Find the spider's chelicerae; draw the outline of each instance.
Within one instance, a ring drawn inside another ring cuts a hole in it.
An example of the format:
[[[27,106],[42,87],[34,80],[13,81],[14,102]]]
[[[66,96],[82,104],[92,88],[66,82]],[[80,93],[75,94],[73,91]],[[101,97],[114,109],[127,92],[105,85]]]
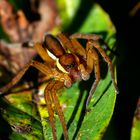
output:
[[[34,60],[32,60],[24,66],[24,67],[12,80],[12,81],[2,88],[0,90],[0,94],[2,94],[6,92],[16,84],[22,77],[29,68],[30,66],[34,67],[44,74],[48,78],[46,79],[51,79],[47,85],[44,91],[44,97],[47,105],[49,116],[49,120],[52,128],[53,138],[55,140],[57,139],[56,135],[56,131],[54,119],[54,109],[52,105],[54,104],[56,110],[60,119],[62,126],[65,139],[68,140],[68,134],[66,124],[62,110],[56,94],[57,90],[58,90],[64,87],[64,86],[68,88],[72,86],[72,84],[78,80],[88,80],[93,70],[94,70],[95,75],[95,79],[94,83],[93,83],[87,99],[86,106],[88,106],[88,104],[100,80],[100,71],[99,60],[97,52],[98,51],[107,63],[109,67],[110,72],[112,81],[115,88],[117,94],[118,90],[115,80],[113,71],[113,67],[112,63],[110,59],[106,54],[104,50],[101,48],[99,44],[100,38],[98,35],[92,34],[88,34],[76,33],[69,36],[67,36],[63,33],[59,33],[56,37],[50,34],[45,35],[43,43],[35,43],[34,46],[41,58],[43,59],[44,63],[39,62]],[[84,39],[88,42],[86,42],[86,47],[84,48],[78,41],[78,39]]]

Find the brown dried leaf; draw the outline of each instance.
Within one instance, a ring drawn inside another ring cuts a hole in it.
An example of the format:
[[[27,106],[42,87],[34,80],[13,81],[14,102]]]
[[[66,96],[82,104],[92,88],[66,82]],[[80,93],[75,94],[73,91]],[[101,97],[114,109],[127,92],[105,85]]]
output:
[[[17,43],[9,44],[3,41],[1,41],[0,44],[0,66],[4,67],[7,71],[9,71],[14,74],[18,74],[16,73],[27,63],[32,59],[32,57],[36,55],[36,50],[35,52],[34,48],[30,48],[22,47],[22,44],[21,43]]]
[[[0,3],[0,13],[1,23],[3,30],[7,33],[9,37],[12,42],[25,42],[30,40],[35,41],[35,42],[39,40],[39,41],[42,40],[44,33],[52,30],[53,28],[57,23],[58,14],[57,9],[55,3],[55,1],[49,0],[38,1],[38,6],[35,6],[35,0],[30,0],[31,8],[34,16],[35,11],[40,16],[40,20],[32,21],[33,22],[29,21],[31,19],[27,19],[22,9],[20,9],[16,12],[14,12],[14,9],[10,3],[6,0],[1,0]]]

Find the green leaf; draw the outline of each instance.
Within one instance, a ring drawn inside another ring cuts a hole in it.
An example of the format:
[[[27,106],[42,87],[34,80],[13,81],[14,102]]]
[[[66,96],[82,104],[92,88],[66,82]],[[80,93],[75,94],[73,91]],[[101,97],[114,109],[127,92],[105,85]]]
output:
[[[93,74],[89,81],[76,82],[71,88],[67,89],[65,88],[58,94],[60,102],[64,110],[63,110],[68,127],[68,131],[70,139],[77,139],[84,140],[88,139],[93,140],[100,140],[107,127],[109,123],[114,110],[115,103],[116,99],[116,95],[115,90],[111,81],[110,74],[106,65],[103,70],[101,69],[101,73],[103,71],[102,78],[95,92],[92,97],[91,101],[89,105],[89,112],[85,112],[85,105],[87,96],[91,86],[95,79]],[[3,117],[11,127],[11,132],[8,137],[12,140],[18,139],[19,140],[25,139],[29,140],[31,139],[38,140],[52,140],[52,133],[50,124],[48,120],[48,114],[46,106],[43,98],[39,97],[41,101],[36,104],[32,102],[32,90],[11,94],[6,96],[7,101],[3,100],[1,101],[2,115]],[[72,30],[72,31],[88,33],[96,33],[102,37],[109,45],[113,50],[116,39],[115,38],[116,31],[115,28],[110,19],[107,13],[97,4],[93,4],[91,5],[88,13],[78,28],[74,28],[73,24],[79,8],[80,4],[80,0],[57,0],[60,17],[62,21],[62,27],[64,31]],[[61,124],[57,115],[55,113],[56,127],[58,140],[62,137],[62,129]],[[40,93],[42,93],[46,83],[40,86]],[[114,56],[112,60],[115,66],[115,57]],[[107,52],[108,55],[111,55],[110,52]],[[103,66],[105,62],[101,62]]]
[[[63,30],[69,26],[71,24],[72,20],[74,17],[80,5],[80,0],[56,0],[57,6],[58,6],[59,14],[61,18],[62,24],[62,30]]]

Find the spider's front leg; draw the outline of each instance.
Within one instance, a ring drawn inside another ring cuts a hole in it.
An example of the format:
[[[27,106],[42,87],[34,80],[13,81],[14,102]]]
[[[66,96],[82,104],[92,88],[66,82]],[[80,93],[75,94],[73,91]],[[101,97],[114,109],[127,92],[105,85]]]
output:
[[[44,93],[46,103],[47,105],[49,115],[49,119],[51,124],[53,135],[53,139],[56,140],[57,140],[56,133],[55,123],[53,122],[55,122],[54,119],[54,115],[53,111],[54,113],[52,106],[53,103],[60,119],[62,126],[65,139],[67,140],[69,139],[68,136],[67,127],[65,121],[64,115],[63,114],[62,109],[59,102],[58,98],[56,94],[56,92],[60,89],[64,87],[64,83],[63,82],[52,80],[54,81],[50,81],[45,90],[45,95]]]
[[[0,94],[3,94],[9,90],[18,83],[23,76],[29,68],[30,66],[34,67],[40,71],[47,76],[48,80],[49,79],[53,77],[53,72],[52,72],[50,67],[44,64],[37,61],[32,60],[24,66],[22,70],[20,70],[18,74],[10,81],[12,82],[10,82],[6,85],[4,87],[0,88]]]

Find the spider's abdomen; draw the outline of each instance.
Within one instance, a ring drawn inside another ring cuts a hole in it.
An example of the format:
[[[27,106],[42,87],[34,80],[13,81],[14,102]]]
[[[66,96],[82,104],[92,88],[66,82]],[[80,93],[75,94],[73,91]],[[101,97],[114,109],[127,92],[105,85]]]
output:
[[[58,58],[65,54],[65,51],[58,39],[53,36],[54,35],[48,34],[45,36],[44,44],[44,48],[45,46],[52,54]]]

